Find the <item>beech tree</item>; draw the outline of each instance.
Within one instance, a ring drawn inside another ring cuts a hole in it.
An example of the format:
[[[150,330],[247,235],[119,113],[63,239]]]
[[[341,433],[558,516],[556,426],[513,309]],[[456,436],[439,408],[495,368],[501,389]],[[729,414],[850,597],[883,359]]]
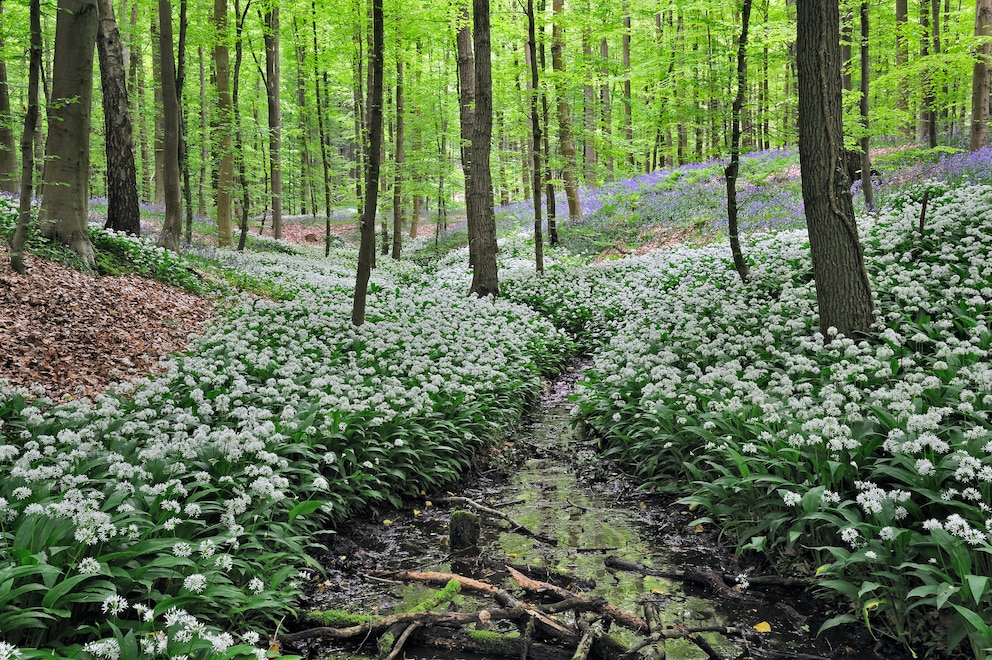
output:
[[[234,169],[233,132],[234,128],[230,73],[230,59],[228,17],[228,0],[213,0],[213,21],[216,32],[214,51],[215,80],[217,100],[217,112],[219,116],[216,127],[216,147],[218,154],[215,208],[218,233],[217,240],[219,247],[230,247],[233,241],[232,228],[232,204]]]
[[[87,230],[89,190],[91,117],[94,54],[98,24],[98,10],[96,0],[59,0],[56,24],[55,47],[52,74],[51,99],[48,110],[48,137],[46,142],[44,176],[45,186],[39,217],[39,227],[44,236],[62,243],[78,254],[87,265],[95,266],[95,254]]]
[[[355,290],[353,300],[352,323],[356,326],[364,325],[365,320],[368,285],[375,257],[375,220],[377,209],[380,169],[380,153],[383,130],[383,109],[384,33],[383,0],[372,0],[372,49],[369,55],[369,79],[368,102],[369,116],[367,133],[368,141],[365,147],[366,170],[365,175],[365,196],[360,228],[361,234]]]
[[[281,83],[279,39],[279,8],[274,2],[265,13],[263,35],[265,47],[265,78],[269,140],[272,220],[273,234],[276,239],[280,239],[282,230],[282,202],[283,192],[281,146],[282,140],[280,87]]]
[[[975,61],[973,66],[971,112],[971,120],[969,136],[969,145],[972,152],[988,144],[989,132],[990,106],[992,102],[992,92],[990,92],[990,63],[992,63],[992,41],[989,37],[992,33],[992,0],[976,0],[975,36],[981,39],[975,55]]]
[[[478,242],[470,292],[482,297],[499,295],[498,279],[496,229],[490,162],[493,115],[492,99],[490,9],[489,0],[473,0],[473,43],[475,63],[475,103],[471,149],[472,168],[471,189],[466,191],[466,198],[474,200],[468,211],[476,223],[476,235]]]
[[[165,218],[157,242],[159,246],[178,252],[182,228],[182,206],[180,176],[180,115],[176,84],[176,68],[173,50],[172,11],[170,0],[158,0],[159,31],[159,50],[158,54],[162,85],[161,96],[163,100],[163,154],[161,175],[165,206]]]
[[[0,0],[0,191],[14,193],[18,191],[19,183],[14,132],[15,118],[11,112],[6,61],[2,52],[4,47],[5,21],[3,15],[3,1]]]
[[[844,164],[843,114],[838,0],[821,0],[815,3],[804,0],[797,3],[797,59],[799,102],[799,145],[803,195],[815,280],[821,330],[828,341],[830,327],[846,336],[867,332],[874,321],[874,306],[855,219],[849,179]]]
[[[23,259],[23,250],[27,237],[31,215],[34,167],[33,150],[39,115],[39,82],[41,74],[43,50],[41,28],[41,17],[40,0],[29,0],[29,28],[30,32],[29,61],[29,78],[27,94],[27,105],[20,147],[22,163],[18,221],[11,245],[11,269],[23,275],[26,271]]]

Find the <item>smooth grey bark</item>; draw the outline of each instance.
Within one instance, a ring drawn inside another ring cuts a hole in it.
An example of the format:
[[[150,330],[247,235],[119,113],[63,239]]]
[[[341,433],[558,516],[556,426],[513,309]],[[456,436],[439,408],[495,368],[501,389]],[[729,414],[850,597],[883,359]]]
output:
[[[96,0],[59,0],[56,24],[55,51],[52,72],[52,87],[48,115],[48,137],[46,142],[44,176],[46,184],[39,217],[39,225],[42,235],[66,245],[80,256],[87,265],[95,266],[95,253],[87,233],[88,214],[93,63],[99,15]]]
[[[990,93],[990,56],[992,56],[992,42],[988,39],[992,31],[992,0],[976,0],[976,19],[975,36],[983,39],[975,54],[976,58],[973,65],[972,88],[972,107],[969,140],[970,151],[976,151],[989,143]]]
[[[6,62],[0,55],[0,191],[14,193],[19,190],[19,178],[17,168],[16,147],[14,133],[14,118],[11,113]],[[4,32],[3,21],[3,2],[0,0],[0,52],[2,52],[4,44],[3,36]]]
[[[232,207],[234,168],[233,133],[234,129],[233,112],[233,103],[231,91],[230,59],[228,17],[228,0],[214,0],[212,18],[217,35],[213,51],[214,58],[217,111],[218,118],[215,127],[216,148],[219,158],[217,164],[215,208],[218,233],[217,240],[219,247],[231,247],[233,243],[232,220]]]
[[[30,0],[29,13],[30,44],[29,53],[29,77],[27,97],[27,106],[20,145],[22,160],[18,223],[11,245],[11,269],[22,275],[26,273],[23,257],[23,251],[26,241],[31,217],[34,159],[33,154],[35,135],[38,126],[39,110],[39,82],[42,64],[42,45],[40,0]]]
[[[162,85],[161,95],[163,102],[162,121],[163,125],[162,152],[163,156],[161,176],[165,207],[165,217],[156,245],[178,252],[182,230],[182,206],[180,176],[180,114],[176,84],[176,68],[173,51],[172,9],[170,0],[158,0],[159,30],[158,54]]]
[[[263,37],[265,49],[265,77],[269,139],[269,153],[271,192],[272,224],[274,238],[281,239],[282,225],[282,197],[283,193],[281,151],[280,59],[279,38],[279,6],[271,6],[265,15]]]

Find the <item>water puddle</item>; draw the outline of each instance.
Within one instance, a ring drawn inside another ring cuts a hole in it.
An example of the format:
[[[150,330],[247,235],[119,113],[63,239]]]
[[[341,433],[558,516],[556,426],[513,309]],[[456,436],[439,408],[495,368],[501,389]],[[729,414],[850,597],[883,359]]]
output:
[[[625,561],[662,571],[707,571],[711,574],[735,576],[744,572],[730,552],[716,542],[715,529],[687,529],[688,514],[678,505],[635,493],[629,481],[596,463],[595,452],[571,435],[568,397],[577,376],[572,372],[551,384],[530,421],[506,445],[502,459],[510,468],[482,475],[452,494],[497,510],[555,543],[504,530],[506,523],[483,525],[480,558],[452,562],[447,546],[449,506],[423,501],[387,520],[361,521],[334,537],[327,556],[320,558],[329,572],[311,593],[311,609],[341,609],[370,615],[407,611],[430,596],[439,587],[369,576],[384,571],[431,571],[458,573],[521,594],[502,566],[507,565],[538,567],[548,574],[561,574],[587,597],[599,596],[620,609],[643,616],[646,602],[656,606],[663,624],[679,627],[736,627],[751,630],[748,643],[716,633],[702,634],[714,656],[686,638],[666,642],[667,658],[830,658],[856,652],[857,657],[871,659],[870,642],[817,638],[812,634],[824,617],[806,595],[798,591],[732,590],[732,598],[687,581],[615,569]],[[323,642],[309,648],[310,658],[375,658],[373,641],[356,654],[354,645],[336,647]],[[423,659],[484,658],[493,656],[419,648],[408,643],[399,657]],[[463,592],[448,608],[470,613],[495,606],[492,599]],[[615,625],[609,633],[626,646],[633,646],[642,638]]]

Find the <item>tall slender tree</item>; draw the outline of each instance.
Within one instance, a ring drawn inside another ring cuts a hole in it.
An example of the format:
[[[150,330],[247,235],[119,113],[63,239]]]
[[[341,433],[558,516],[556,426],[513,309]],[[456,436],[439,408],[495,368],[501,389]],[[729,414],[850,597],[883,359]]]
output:
[[[39,80],[41,76],[43,49],[41,26],[41,15],[40,0],[30,0],[29,7],[29,76],[27,94],[27,105],[20,145],[21,151],[21,166],[19,210],[17,227],[11,245],[11,269],[23,275],[27,272],[23,260],[23,251],[27,237],[31,218],[34,168],[33,157],[34,142],[39,118]]]
[[[11,193],[17,192],[19,188],[19,178],[17,168],[16,148],[14,133],[14,118],[11,112],[6,63],[2,53],[4,46],[5,22],[3,16],[3,2],[0,0],[0,191]]]
[[[369,54],[369,70],[370,76],[368,108],[369,113],[368,132],[368,142],[365,146],[367,167],[364,187],[366,196],[361,221],[361,240],[358,259],[358,268],[353,303],[352,324],[359,327],[365,323],[368,287],[375,256],[375,220],[377,207],[380,169],[380,152],[383,130],[383,69],[384,49],[383,0],[372,0],[372,48]]]
[[[265,11],[263,37],[265,49],[265,78],[267,109],[267,117],[269,133],[269,152],[273,235],[277,239],[281,239],[282,229],[282,202],[283,192],[282,169],[282,141],[280,88],[281,82],[279,32],[279,5],[274,1]]]
[[[126,72],[123,48],[111,0],[97,0],[100,14],[97,41],[103,97],[103,106],[105,125],[105,148],[107,160],[107,190],[108,206],[105,227],[135,235],[140,234],[140,213],[132,126],[126,82]]]
[[[552,66],[555,73],[555,91],[557,103],[557,114],[559,133],[559,148],[563,161],[562,174],[570,216],[573,221],[578,220],[582,214],[576,172],[576,155],[572,127],[570,108],[565,91],[564,77],[565,71],[564,55],[563,0],[553,0],[552,9],[554,17],[552,44]]]
[[[173,50],[172,10],[170,0],[158,0],[159,28],[159,58],[161,74],[163,109],[163,169],[160,174],[162,179],[165,205],[165,218],[156,244],[169,250],[178,251],[182,230],[182,207],[180,173],[180,114],[176,83],[176,68]]]
[[[862,135],[860,139],[861,155],[861,174],[862,190],[865,200],[866,207],[869,212],[875,212],[875,206],[871,176],[870,146],[869,123],[869,83],[870,71],[869,48],[869,9],[868,0],[860,0],[860,96],[859,105]]]
[[[802,186],[820,318],[820,327],[828,342],[830,327],[847,336],[867,332],[874,321],[874,306],[855,219],[848,175],[844,166],[843,113],[838,0],[822,0],[815,2],[801,0],[797,5],[797,57],[799,100],[799,143]]]
[[[232,220],[232,205],[234,170],[233,132],[235,128],[233,117],[233,102],[231,92],[230,57],[228,17],[228,0],[214,0],[212,18],[216,34],[213,52],[215,76],[217,120],[214,133],[218,158],[216,175],[215,208],[218,233],[217,242],[220,247],[231,247],[233,243]]]
[[[990,96],[990,64],[992,64],[992,41],[989,37],[992,33],[992,0],[976,0],[975,36],[981,39],[977,50],[973,66],[971,110],[971,120],[969,136],[969,145],[972,152],[989,144]]]
[[[402,47],[398,47],[396,58],[396,80],[395,99],[396,127],[394,139],[394,170],[393,193],[393,229],[391,259],[400,260],[402,248],[402,229],[404,214],[402,192],[405,158],[404,91],[403,58]]]
[[[747,81],[747,42],[752,0],[743,0],[741,19],[741,32],[738,44],[737,69],[737,90],[732,109],[731,159],[725,171],[728,205],[728,230],[732,255],[735,267],[742,281],[747,282],[749,270],[740,245],[738,222],[738,211],[736,185],[739,169],[739,161],[741,130],[741,110],[744,104]]]
[[[540,83],[536,58],[531,55],[527,58],[529,66],[529,83],[527,87],[529,94],[530,122],[532,130],[531,141],[532,146],[531,151],[533,162],[533,189],[535,193],[533,197],[534,216],[535,258],[536,270],[538,274],[544,274],[543,235],[543,223],[541,205],[541,174],[542,170],[541,153],[541,146],[542,135],[538,99]],[[536,49],[536,23],[533,0],[527,0],[526,11],[528,22],[528,36],[527,53],[534,53]]]
[[[456,62],[459,85],[459,118],[461,134],[460,150],[467,207],[476,200],[468,200],[468,192],[474,189],[472,178],[475,171],[472,165],[475,124],[474,118],[476,89],[475,70],[475,60],[473,51],[471,17],[469,6],[470,0],[460,0],[456,38],[457,57]],[[469,264],[474,267],[478,248],[477,225],[477,214],[466,208],[469,251]]]
[[[93,63],[98,25],[98,11],[96,0],[59,0],[57,16],[51,94],[48,115],[48,133],[44,173],[45,189],[39,216],[39,225],[43,235],[66,245],[75,252],[90,266],[95,265],[95,255],[87,230],[88,214]]]
[[[473,43],[475,63],[475,107],[473,115],[472,166],[472,188],[465,195],[475,201],[469,208],[469,214],[475,214],[476,232],[478,243],[470,291],[480,297],[495,296],[499,294],[496,231],[490,161],[493,118],[493,105],[491,54],[490,0],[473,0]]]

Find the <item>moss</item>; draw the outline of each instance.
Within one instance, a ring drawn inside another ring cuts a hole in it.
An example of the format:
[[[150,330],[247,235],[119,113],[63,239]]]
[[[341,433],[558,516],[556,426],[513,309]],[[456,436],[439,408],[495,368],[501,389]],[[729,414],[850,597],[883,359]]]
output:
[[[453,600],[460,592],[460,584],[457,580],[453,579],[447,583],[445,587],[437,591],[428,598],[422,601],[409,610],[412,612],[423,612],[432,610]]]
[[[520,653],[521,643],[519,636],[513,635],[505,635],[489,631],[479,630],[469,630],[468,635],[473,641],[478,644],[488,652],[499,655],[512,656]]]
[[[355,614],[340,610],[321,610],[309,612],[307,616],[313,621],[329,627],[340,628],[348,627],[365,623],[374,619],[372,616]]]

